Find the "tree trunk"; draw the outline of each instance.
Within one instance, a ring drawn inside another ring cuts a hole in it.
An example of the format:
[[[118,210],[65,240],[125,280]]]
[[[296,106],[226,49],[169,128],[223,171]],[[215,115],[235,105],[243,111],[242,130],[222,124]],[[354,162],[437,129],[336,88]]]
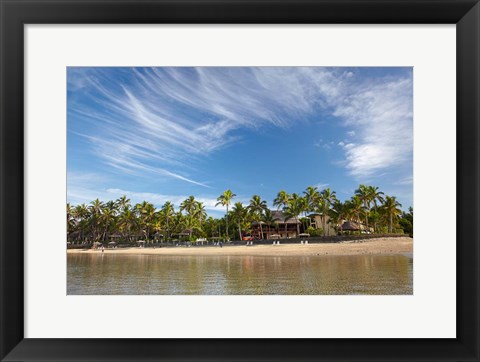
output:
[[[365,211],[365,217],[367,232],[368,230],[368,210],[367,205],[368,204],[364,203]]]
[[[242,240],[241,225],[240,222],[238,222],[238,226],[239,236],[240,240]]]
[[[226,237],[228,241],[228,236],[229,238],[228,233],[228,203],[226,206],[226,212],[227,210],[226,215]]]
[[[167,234],[167,238],[171,238],[170,234],[169,236],[170,232],[168,222],[168,216],[166,219],[166,229],[167,233],[165,234]]]

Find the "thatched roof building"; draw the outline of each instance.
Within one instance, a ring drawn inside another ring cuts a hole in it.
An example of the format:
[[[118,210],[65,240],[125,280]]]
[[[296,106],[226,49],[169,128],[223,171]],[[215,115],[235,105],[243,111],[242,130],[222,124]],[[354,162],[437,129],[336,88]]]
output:
[[[351,221],[347,221],[343,223],[341,227],[342,231],[360,231],[361,229],[360,225],[359,225],[356,223]]]
[[[297,217],[287,219],[285,214],[281,211],[276,210],[272,211],[271,210],[272,218],[275,221],[273,225],[267,225],[265,222],[261,221],[252,222],[252,228],[251,235],[259,239],[282,238],[296,237],[298,233],[298,226],[302,224]]]

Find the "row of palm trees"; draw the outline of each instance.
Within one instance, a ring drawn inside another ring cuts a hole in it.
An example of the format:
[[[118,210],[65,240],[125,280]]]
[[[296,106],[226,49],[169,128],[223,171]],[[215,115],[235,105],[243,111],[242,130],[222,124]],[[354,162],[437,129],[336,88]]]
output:
[[[180,204],[177,210],[171,202],[166,202],[158,209],[151,203],[146,201],[133,205],[127,197],[123,196],[114,201],[103,202],[97,199],[88,204],[81,204],[74,206],[67,204],[67,212],[68,234],[71,241],[91,242],[96,241],[109,241],[114,237],[127,243],[142,239],[147,241],[170,240],[181,235],[194,239],[200,237],[222,237],[226,239],[240,238],[251,231],[254,221],[260,228],[260,233],[263,237],[263,227],[278,229],[278,221],[263,199],[258,195],[253,195],[248,204],[233,201],[237,195],[230,190],[226,190],[218,197],[216,206],[226,207],[225,217],[217,219],[208,216],[203,203],[190,196]],[[351,198],[343,203],[336,197],[336,193],[328,188],[320,190],[309,185],[302,195],[295,193],[289,194],[283,190],[278,193],[273,201],[273,206],[282,211],[284,220],[295,219],[302,221],[304,230],[306,230],[310,219],[305,216],[314,213],[320,215],[324,236],[329,222],[335,230],[340,231],[343,221],[352,221],[363,224],[375,232],[392,232],[400,227],[398,222],[401,215],[400,205],[394,196],[387,196],[376,187],[372,186],[360,185]],[[297,223],[297,236],[300,232],[300,223]]]

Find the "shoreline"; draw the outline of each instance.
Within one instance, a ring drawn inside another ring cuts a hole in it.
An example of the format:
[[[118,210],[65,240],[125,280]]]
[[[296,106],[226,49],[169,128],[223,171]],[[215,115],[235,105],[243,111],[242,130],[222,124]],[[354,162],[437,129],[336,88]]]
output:
[[[385,238],[367,239],[335,243],[297,244],[261,245],[246,246],[244,245],[224,245],[222,248],[218,246],[192,247],[184,247],[142,248],[137,247],[112,249],[105,249],[103,254],[147,255],[178,256],[309,256],[362,255],[388,255],[409,254],[413,253],[413,239],[409,237],[394,237],[392,238]],[[102,251],[98,249],[67,249],[67,254],[102,254]]]

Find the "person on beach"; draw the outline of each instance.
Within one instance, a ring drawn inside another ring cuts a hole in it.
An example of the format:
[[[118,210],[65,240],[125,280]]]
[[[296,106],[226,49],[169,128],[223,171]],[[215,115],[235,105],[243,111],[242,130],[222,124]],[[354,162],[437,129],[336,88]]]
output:
[[[222,248],[223,246],[223,242],[219,242],[220,247]]]
[[[104,251],[104,247],[103,244],[101,248],[103,254]]]

